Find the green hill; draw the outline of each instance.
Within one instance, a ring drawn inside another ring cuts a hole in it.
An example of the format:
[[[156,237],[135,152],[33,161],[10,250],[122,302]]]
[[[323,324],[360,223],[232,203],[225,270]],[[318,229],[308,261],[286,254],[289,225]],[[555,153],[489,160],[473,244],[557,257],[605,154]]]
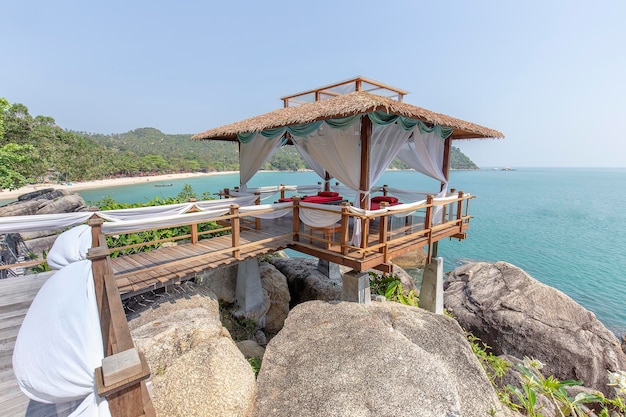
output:
[[[129,151],[140,156],[155,154],[160,155],[167,159],[175,166],[185,166],[191,170],[199,169],[212,171],[231,170],[238,170],[238,164],[237,145],[233,143],[218,141],[192,141],[190,134],[181,134],[171,135],[165,134],[154,128],[142,128],[121,134],[106,135],[79,133],[86,138],[93,140],[109,148],[113,148],[122,151]],[[263,169],[291,171],[306,169],[307,165],[294,147],[286,146],[281,149],[264,165]],[[451,169],[479,169],[476,165],[456,147],[452,147],[451,158]],[[395,169],[406,169],[409,167],[397,158],[389,167]]]
[[[47,116],[31,116],[26,106],[18,103],[12,104],[0,98],[0,188],[16,188],[28,182],[41,182],[46,178],[61,181],[77,181],[124,175],[136,175],[140,173],[154,173],[238,170],[238,148],[235,142],[209,141],[192,141],[190,134],[165,134],[157,129],[148,127],[133,130],[125,133],[108,135],[66,130],[56,125],[55,120]],[[284,146],[262,168],[271,170],[290,171],[306,169],[307,165],[293,146]],[[453,147],[451,157],[451,169],[478,169],[476,165],[457,148]],[[408,168],[400,161],[395,159],[390,168],[401,169]]]

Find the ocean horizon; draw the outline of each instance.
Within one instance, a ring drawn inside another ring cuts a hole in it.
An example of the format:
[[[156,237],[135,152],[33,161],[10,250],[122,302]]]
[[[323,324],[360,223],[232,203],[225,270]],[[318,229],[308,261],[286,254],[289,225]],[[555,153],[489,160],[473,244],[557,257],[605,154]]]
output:
[[[444,259],[444,270],[449,271],[469,261],[508,262],[524,270],[534,278],[563,292],[594,313],[603,324],[617,335],[626,334],[626,309],[622,306],[626,293],[626,239],[621,232],[626,221],[626,195],[620,192],[626,182],[626,168],[536,168],[513,167],[506,171],[501,166],[472,170],[455,170],[450,173],[450,187],[470,193],[478,197],[470,202],[469,214],[475,217],[471,221],[467,239],[461,242],[454,240],[440,242],[438,254]],[[155,183],[141,184],[77,191],[87,202],[92,203],[109,196],[120,202],[130,203],[147,201],[157,196],[165,197],[177,195],[188,183],[199,196],[204,192],[215,193],[226,187],[233,187],[238,184],[238,173],[165,181],[173,186],[155,187]],[[387,184],[391,187],[425,191],[436,191],[439,183],[411,171],[387,171],[377,185]],[[250,187],[286,184],[310,185],[320,180],[314,172],[259,172],[249,183]]]

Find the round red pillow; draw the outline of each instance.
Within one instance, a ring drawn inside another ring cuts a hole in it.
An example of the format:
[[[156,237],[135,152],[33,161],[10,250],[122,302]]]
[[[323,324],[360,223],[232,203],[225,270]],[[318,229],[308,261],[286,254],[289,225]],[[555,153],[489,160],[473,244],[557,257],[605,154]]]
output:
[[[335,197],[339,196],[339,194],[338,192],[324,191],[320,191],[319,193],[318,191],[318,196],[323,197]]]
[[[381,202],[386,202],[390,204],[397,203],[398,201],[399,200],[395,197],[389,196],[376,196],[371,199],[372,202],[380,203]]]

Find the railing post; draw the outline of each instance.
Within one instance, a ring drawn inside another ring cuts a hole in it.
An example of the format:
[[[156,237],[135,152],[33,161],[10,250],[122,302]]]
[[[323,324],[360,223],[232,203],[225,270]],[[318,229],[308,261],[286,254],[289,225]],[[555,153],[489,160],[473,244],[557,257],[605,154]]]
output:
[[[260,230],[261,228],[261,220],[259,217],[255,217],[255,228],[256,230]],[[255,200],[255,205],[260,205],[261,201],[261,193],[257,191],[255,194],[257,197]]]
[[[223,192],[225,200],[226,199],[230,197],[230,189],[228,188],[224,188]],[[221,199],[221,196],[220,197]]]
[[[240,226],[239,209],[239,205],[235,204],[230,206],[231,223],[232,247],[233,247],[232,254],[233,258],[240,259],[240,251],[239,247],[240,239]]]
[[[459,224],[459,233],[463,233],[463,222],[461,221],[462,213],[462,209],[464,193],[463,191],[459,191],[458,195],[457,210],[457,220]]]
[[[198,243],[198,232],[197,223],[191,223],[190,226],[191,243],[194,244]],[[188,211],[188,213],[198,212],[199,211],[197,207],[193,206],[191,210]],[[195,203],[197,200],[194,198],[190,198],[187,202]]]
[[[386,183],[384,186],[383,184],[382,191],[384,196],[387,196],[388,195],[388,191],[387,189],[388,185]]]
[[[363,258],[365,258],[365,249],[367,249],[368,244],[370,219],[366,217],[367,218],[360,218],[360,219],[362,226],[362,235],[360,248],[364,250],[363,253]]]
[[[428,240],[428,247],[426,263],[431,263],[432,253],[432,217],[433,205],[432,207],[434,196],[430,193],[427,197],[426,205],[427,203],[426,213],[424,223],[424,228],[427,232]]]
[[[389,215],[385,214],[380,217],[379,222],[380,222],[379,229],[379,244],[383,244],[385,245],[379,248],[379,253],[384,253],[385,262],[387,262],[387,258],[386,254],[387,250],[388,228],[388,216]],[[389,206],[389,202],[380,202],[380,209],[387,209]],[[385,190],[384,185],[383,190],[385,193]]]
[[[99,246],[100,236],[102,232],[102,225],[105,221],[103,219],[95,216],[92,216],[87,223],[91,227],[92,237],[92,242],[91,246],[95,248]]]
[[[285,186],[284,184],[280,184],[280,198],[283,199],[285,198]]]
[[[348,248],[349,226],[349,203],[344,201],[341,205],[341,234],[340,238],[341,252],[345,256],[348,252]]]
[[[296,242],[300,241],[299,240],[299,235],[300,225],[299,214],[300,206],[299,208],[300,199],[298,196],[294,196],[293,199],[293,240]]]

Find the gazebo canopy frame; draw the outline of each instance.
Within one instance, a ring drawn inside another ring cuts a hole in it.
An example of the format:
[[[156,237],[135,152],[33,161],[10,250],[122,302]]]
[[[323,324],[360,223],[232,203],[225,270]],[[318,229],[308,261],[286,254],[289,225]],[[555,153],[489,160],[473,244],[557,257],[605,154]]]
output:
[[[352,79],[287,96],[281,98],[284,108],[200,133],[193,136],[193,140],[216,140],[239,141],[240,145],[256,133],[268,137],[267,132],[285,128],[299,128],[310,126],[316,122],[348,118],[360,115],[360,159],[358,192],[360,193],[359,206],[364,209],[368,207],[370,183],[370,164],[373,130],[372,120],[388,117],[397,117],[409,123],[421,123],[425,129],[432,128],[445,129],[442,159],[436,163],[441,165],[443,177],[441,190],[445,189],[449,175],[450,163],[449,158],[452,140],[467,139],[504,138],[503,134],[499,131],[418,107],[404,102],[406,91],[362,77],[356,77]],[[281,131],[280,135],[284,135],[284,143],[292,139],[289,133]],[[328,180],[328,175],[319,175]]]

